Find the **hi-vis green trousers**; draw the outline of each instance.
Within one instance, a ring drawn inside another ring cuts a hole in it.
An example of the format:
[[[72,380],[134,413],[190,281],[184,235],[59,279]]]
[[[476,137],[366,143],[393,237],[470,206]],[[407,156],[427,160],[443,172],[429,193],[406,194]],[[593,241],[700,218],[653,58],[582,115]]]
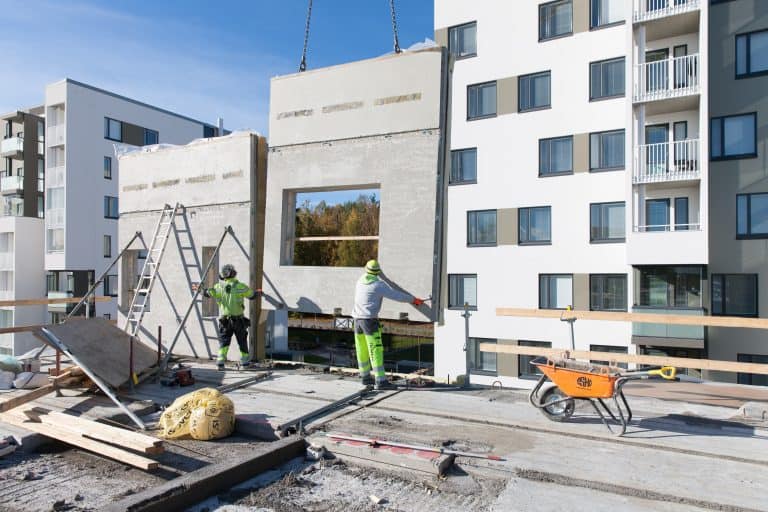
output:
[[[354,319],[354,328],[356,352],[360,375],[363,379],[373,373],[377,385],[386,381],[383,354],[382,334],[380,325],[377,319]]]

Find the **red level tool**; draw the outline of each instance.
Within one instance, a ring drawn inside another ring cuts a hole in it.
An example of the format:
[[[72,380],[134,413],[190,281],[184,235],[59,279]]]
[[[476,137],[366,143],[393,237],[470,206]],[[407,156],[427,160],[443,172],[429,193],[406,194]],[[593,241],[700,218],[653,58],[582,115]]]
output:
[[[380,446],[385,446],[433,452],[442,454],[485,459],[497,461],[505,460],[499,456],[491,454],[484,454],[458,451],[454,450],[449,450],[441,447],[421,446],[400,443],[382,440],[356,437],[343,434],[334,434],[330,433],[325,435],[332,439],[364,443],[373,447]]]

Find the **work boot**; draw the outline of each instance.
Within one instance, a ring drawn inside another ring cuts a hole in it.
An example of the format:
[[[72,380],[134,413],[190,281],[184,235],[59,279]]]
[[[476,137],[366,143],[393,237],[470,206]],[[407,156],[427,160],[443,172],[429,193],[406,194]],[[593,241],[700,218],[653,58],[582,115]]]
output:
[[[220,371],[225,371],[225,366],[224,362],[217,362],[217,370]]]
[[[375,390],[378,391],[384,391],[397,389],[397,387],[388,381],[383,381],[381,382],[377,382],[375,386]]]
[[[361,378],[362,385],[367,386],[373,386],[375,382],[373,376],[369,375]]]

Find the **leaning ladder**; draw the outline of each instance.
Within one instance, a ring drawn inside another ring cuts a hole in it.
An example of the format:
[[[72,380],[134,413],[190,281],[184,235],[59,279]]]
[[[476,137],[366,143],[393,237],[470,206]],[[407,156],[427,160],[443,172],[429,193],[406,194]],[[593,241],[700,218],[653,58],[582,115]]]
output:
[[[174,207],[166,204],[155,227],[145,261],[139,276],[137,285],[126,318],[124,329],[130,336],[136,336],[139,332],[151,291],[153,287],[171,231],[174,227],[176,215],[181,206],[178,202]]]

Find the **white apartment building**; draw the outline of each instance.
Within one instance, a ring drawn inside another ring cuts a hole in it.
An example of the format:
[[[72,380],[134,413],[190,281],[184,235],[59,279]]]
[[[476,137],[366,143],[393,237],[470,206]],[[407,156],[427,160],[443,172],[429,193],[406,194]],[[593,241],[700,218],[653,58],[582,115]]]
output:
[[[118,166],[115,150],[116,143],[140,146],[164,143],[185,144],[195,139],[218,136],[218,127],[70,79],[46,85],[44,105],[24,112],[16,112],[0,117],[5,123],[5,138],[0,153],[7,161],[0,186],[4,200],[4,218],[0,218],[0,252],[0,287],[8,298],[70,297],[83,295],[121,249],[117,246],[118,190]],[[36,311],[18,307],[16,315],[1,312],[0,321],[4,326],[55,323],[73,307],[71,305],[50,305]],[[16,353],[24,352],[34,341],[26,335],[14,334],[0,342],[0,350]],[[96,293],[117,298],[117,266]],[[100,303],[91,309],[91,314],[116,319],[117,305],[116,299],[109,303]],[[14,285],[4,285],[6,276],[13,276]]]
[[[533,0],[468,2],[460,0],[435,0],[436,42],[447,46],[454,57],[450,107],[452,159],[447,209],[446,274],[447,306],[435,328],[435,375],[463,375],[465,367],[463,303],[470,308],[469,344],[473,383],[527,386],[535,376],[528,357],[478,352],[478,342],[564,348],[572,346],[569,325],[556,319],[498,317],[497,307],[623,311],[710,315],[709,230],[709,144],[708,49],[709,0]],[[704,328],[579,320],[574,324],[576,349],[623,353],[665,354],[681,357],[706,357],[710,341]]]

